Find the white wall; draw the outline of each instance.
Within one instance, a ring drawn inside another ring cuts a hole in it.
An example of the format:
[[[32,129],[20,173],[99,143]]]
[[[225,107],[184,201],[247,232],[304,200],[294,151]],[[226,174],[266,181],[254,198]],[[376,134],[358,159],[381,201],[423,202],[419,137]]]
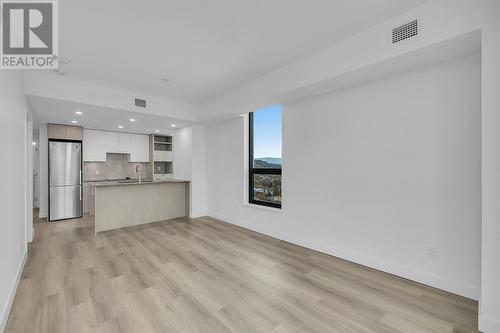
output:
[[[287,94],[301,92],[323,82],[340,80],[351,73],[384,62],[390,61],[403,54],[409,54],[474,31],[481,31],[482,76],[481,81],[482,157],[481,290],[479,313],[479,329],[484,332],[500,332],[500,258],[500,172],[500,105],[500,60],[500,22],[498,14],[500,10],[500,0],[433,0],[390,20],[384,22],[321,51],[278,69],[255,80],[225,93],[205,103],[200,110],[200,117],[205,119],[239,114],[270,102],[282,102],[281,97]],[[392,45],[388,40],[392,28],[416,18],[420,19],[420,36],[396,46]]]
[[[39,172],[38,176],[39,184],[39,218],[46,218],[48,213],[48,145],[47,128],[47,124],[42,124],[39,129],[39,142],[38,146],[39,162]]]
[[[192,182],[191,187],[191,218],[199,217],[207,215],[207,146],[208,144],[206,127],[197,125],[194,124],[192,134],[192,171],[191,178]]]
[[[26,107],[26,113],[25,136],[25,180],[26,178],[25,187],[25,207],[26,211],[25,215],[26,235],[26,241],[30,243],[33,239],[33,154],[33,144],[32,146],[33,138],[33,116],[31,111],[27,105]]]
[[[191,179],[192,150],[192,126],[188,126],[176,131],[174,138],[174,161],[173,165],[174,171],[174,177],[178,179]]]
[[[500,9],[500,0],[483,0],[479,2],[483,7],[481,19],[484,24],[482,31],[482,79],[481,83],[482,95],[482,223],[482,234],[481,289],[479,325],[480,330],[487,333],[500,332],[500,204],[500,93],[500,21],[499,17]]]
[[[24,81],[22,71],[2,71],[0,75],[0,145],[3,158],[0,164],[0,172],[2,176],[2,186],[0,186],[0,201],[2,216],[0,228],[0,332],[4,329],[26,255],[25,212],[25,158],[26,146],[25,137],[26,119],[25,98],[23,92]]]
[[[243,205],[244,187],[244,120],[240,117],[210,127],[208,133],[208,199],[209,215],[254,230],[473,298],[478,299],[480,278],[481,169],[480,130],[480,62],[478,54],[443,64],[284,107],[283,120],[283,201],[283,213]],[[427,248],[437,249],[440,260],[430,260]]]
[[[191,181],[190,186],[190,210],[189,217],[194,218],[207,215],[207,137],[206,128],[203,126],[196,125],[186,127],[181,129],[176,132],[174,140],[174,177],[178,179],[187,179]]]

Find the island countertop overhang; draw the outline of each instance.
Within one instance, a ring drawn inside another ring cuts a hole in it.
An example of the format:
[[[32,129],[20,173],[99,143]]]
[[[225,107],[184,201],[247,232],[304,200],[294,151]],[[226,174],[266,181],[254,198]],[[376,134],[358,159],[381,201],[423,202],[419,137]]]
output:
[[[143,181],[139,183],[140,182],[132,180],[130,181],[122,181],[124,180],[116,181],[102,181],[101,183],[97,182],[91,185],[92,186],[97,188],[102,187],[124,186],[148,185],[166,184],[171,183],[190,183],[190,180],[174,179],[169,179],[171,180],[153,181]]]

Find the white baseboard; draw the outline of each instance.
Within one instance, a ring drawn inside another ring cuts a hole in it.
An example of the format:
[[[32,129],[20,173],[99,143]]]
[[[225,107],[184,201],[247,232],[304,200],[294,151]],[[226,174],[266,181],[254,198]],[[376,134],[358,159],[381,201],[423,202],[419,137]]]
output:
[[[479,287],[467,284],[438,275],[418,270],[408,267],[392,263],[376,257],[364,255],[336,247],[335,245],[309,241],[297,236],[291,235],[283,231],[277,232],[274,230],[264,230],[263,228],[244,221],[235,220],[214,212],[209,212],[209,216],[223,221],[232,224],[239,226],[285,241],[327,254],[391,274],[414,281],[455,294],[474,300],[478,300],[479,294]]]
[[[27,251],[25,251],[19,267],[14,280],[12,284],[8,299],[2,310],[0,321],[0,332],[4,332],[10,312],[16,293],[20,280],[23,271],[27,258]]]
[[[495,333],[500,332],[500,322],[492,319],[485,316],[479,316],[479,331],[485,333]]]

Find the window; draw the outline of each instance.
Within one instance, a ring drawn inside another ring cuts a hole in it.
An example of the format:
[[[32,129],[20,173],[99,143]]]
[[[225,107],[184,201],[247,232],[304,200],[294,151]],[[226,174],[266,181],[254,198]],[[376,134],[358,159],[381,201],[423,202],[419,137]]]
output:
[[[282,186],[282,110],[281,106],[273,106],[249,113],[249,203],[262,205],[277,208],[281,208]]]

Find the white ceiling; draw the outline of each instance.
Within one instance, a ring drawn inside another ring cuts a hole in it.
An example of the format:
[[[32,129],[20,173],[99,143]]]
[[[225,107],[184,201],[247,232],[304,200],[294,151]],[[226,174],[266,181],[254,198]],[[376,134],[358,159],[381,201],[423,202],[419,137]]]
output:
[[[188,122],[171,118],[143,113],[84,104],[29,95],[27,98],[34,116],[34,128],[36,133],[38,128],[44,123],[53,123],[82,126],[85,128],[131,133],[150,134],[154,133],[156,129],[160,129],[160,133],[170,133],[189,124]],[[84,115],[78,115],[74,113],[79,110]],[[78,124],[71,123],[72,119],[78,121]],[[123,129],[118,128],[119,125],[124,125]],[[136,122],[130,122],[131,117]],[[176,124],[175,128],[170,125]]]
[[[93,82],[155,95],[167,96],[197,102],[210,98],[320,49],[421,4],[426,0],[205,0],[65,0],[59,2],[60,56],[71,61],[64,68],[68,75]],[[167,78],[171,82],[163,82],[161,78]]]

